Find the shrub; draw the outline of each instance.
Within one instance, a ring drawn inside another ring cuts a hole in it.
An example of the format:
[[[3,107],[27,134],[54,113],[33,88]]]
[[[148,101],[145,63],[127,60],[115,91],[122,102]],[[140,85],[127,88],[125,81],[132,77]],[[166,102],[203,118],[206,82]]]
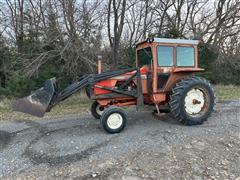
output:
[[[43,86],[44,82],[48,79],[54,77],[56,77],[58,80],[58,84],[60,89],[61,89],[70,83],[71,79],[67,78],[69,77],[64,76],[64,73],[62,72],[54,66],[48,66],[50,67],[46,67],[42,70],[40,72],[37,76],[29,78],[24,76],[12,76],[8,78],[5,88],[0,88],[0,94],[6,96],[13,96],[20,97],[28,95],[32,92],[31,91],[35,90]]]

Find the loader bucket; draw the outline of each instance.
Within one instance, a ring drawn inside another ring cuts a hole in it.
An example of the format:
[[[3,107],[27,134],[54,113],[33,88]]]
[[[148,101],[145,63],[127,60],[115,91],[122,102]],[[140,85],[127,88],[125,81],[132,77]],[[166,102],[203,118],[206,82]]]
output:
[[[39,89],[38,89],[28,96],[12,102],[12,106],[13,110],[14,110],[40,117],[43,117],[45,113],[48,109],[52,99],[56,90],[56,80],[57,79],[53,78],[46,81],[45,82],[43,87]]]

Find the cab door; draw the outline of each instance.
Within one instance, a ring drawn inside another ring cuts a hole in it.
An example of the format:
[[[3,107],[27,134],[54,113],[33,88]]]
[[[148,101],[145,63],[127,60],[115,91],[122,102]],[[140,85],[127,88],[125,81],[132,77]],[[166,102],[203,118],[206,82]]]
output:
[[[153,91],[152,86],[153,80],[152,82],[153,76],[153,60],[152,47],[147,47],[137,50],[137,65],[139,68],[143,68],[146,69],[146,74],[142,75],[144,74],[140,75],[142,76],[142,84],[143,94],[151,94]]]
[[[175,63],[174,64],[175,51],[175,47],[170,45],[158,45],[156,48],[157,56],[157,60],[156,77],[157,83],[156,81],[157,87],[156,85],[157,91],[162,91],[164,88],[170,76],[170,74],[173,68]]]

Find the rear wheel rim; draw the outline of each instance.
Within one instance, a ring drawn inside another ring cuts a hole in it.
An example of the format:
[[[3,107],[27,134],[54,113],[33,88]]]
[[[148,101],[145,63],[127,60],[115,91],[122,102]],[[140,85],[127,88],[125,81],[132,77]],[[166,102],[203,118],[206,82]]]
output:
[[[207,110],[209,106],[209,96],[205,89],[199,88],[194,88],[189,91],[188,92],[185,97],[184,102],[185,111],[191,116],[195,116],[194,117],[203,115]]]
[[[123,123],[123,118],[121,114],[117,113],[114,113],[110,115],[107,120],[107,124],[110,129],[116,129],[120,128]]]

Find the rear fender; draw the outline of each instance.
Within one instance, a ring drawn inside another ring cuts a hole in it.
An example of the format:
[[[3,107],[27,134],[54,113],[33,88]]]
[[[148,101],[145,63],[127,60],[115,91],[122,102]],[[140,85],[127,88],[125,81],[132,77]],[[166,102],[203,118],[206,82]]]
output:
[[[181,70],[179,71],[180,70],[171,73],[169,78],[163,90],[165,92],[170,92],[177,82],[179,82],[181,79],[192,76],[197,72],[201,72],[203,70],[196,71],[196,67],[195,69],[194,67],[195,70],[193,71],[182,70],[181,72]]]

